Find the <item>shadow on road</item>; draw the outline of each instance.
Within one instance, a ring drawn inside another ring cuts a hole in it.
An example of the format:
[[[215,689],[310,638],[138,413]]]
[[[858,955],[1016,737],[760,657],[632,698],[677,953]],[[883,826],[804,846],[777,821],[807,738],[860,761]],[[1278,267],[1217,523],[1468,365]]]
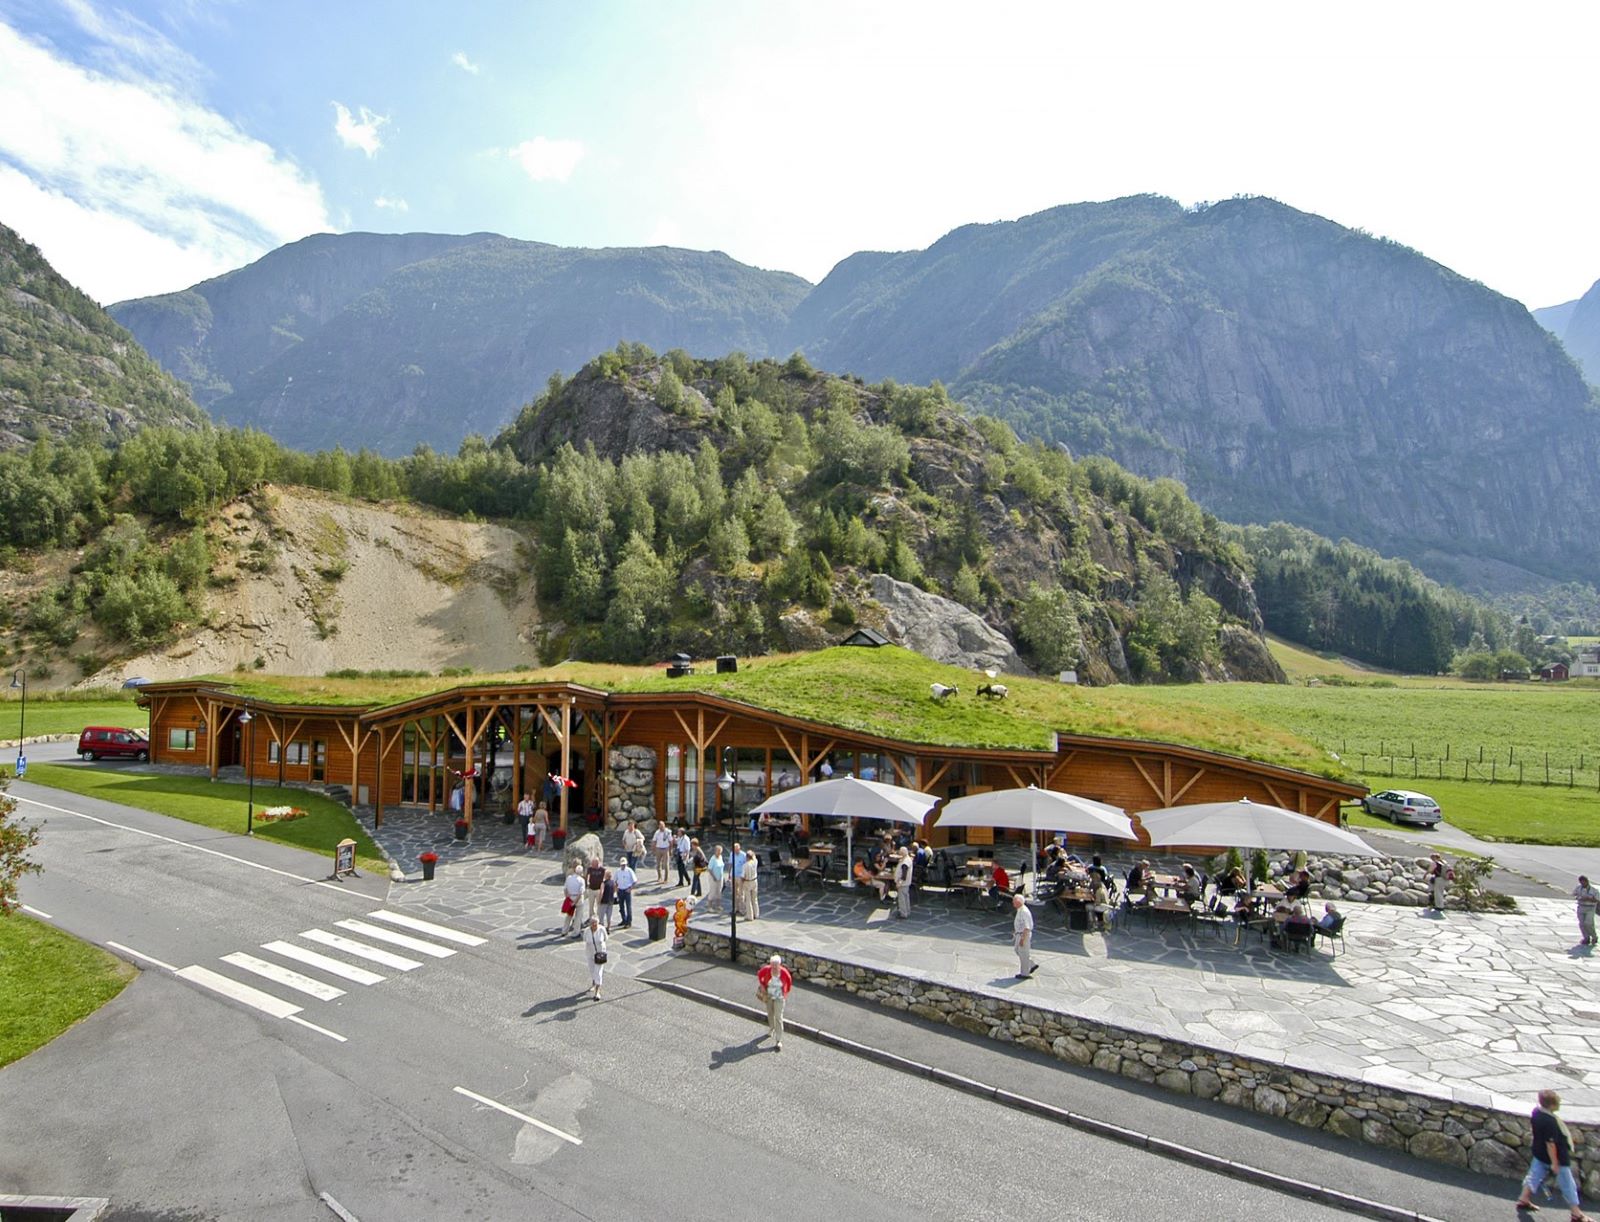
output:
[[[761,1043],[766,1035],[762,1034],[752,1038],[745,1043],[712,1050],[709,1068],[714,1070],[745,1060],[759,1052]]]

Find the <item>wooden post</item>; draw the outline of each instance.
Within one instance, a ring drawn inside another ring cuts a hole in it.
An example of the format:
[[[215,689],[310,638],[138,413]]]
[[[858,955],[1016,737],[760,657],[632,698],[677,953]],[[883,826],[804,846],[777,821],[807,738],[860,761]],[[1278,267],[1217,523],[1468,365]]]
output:
[[[523,708],[520,704],[514,707],[513,766],[513,790],[512,799],[514,808],[520,806],[523,792],[522,740]]]
[[[436,717],[431,720],[431,736],[429,741],[430,753],[430,763],[428,777],[428,803],[430,815],[436,812],[437,806],[436,784],[438,764],[438,746],[441,735],[439,724],[439,719]]]
[[[473,819],[474,793],[477,784],[470,776],[474,770],[474,746],[476,739],[474,728],[475,709],[470,705],[466,708],[465,727],[466,732],[464,742],[465,758],[463,764],[463,817],[467,824],[470,835]]]
[[[382,824],[383,796],[382,784],[384,756],[384,731],[380,728],[377,732],[378,736],[378,749],[373,788],[374,829],[380,828]]]
[[[571,761],[571,707],[569,701],[563,701],[561,708],[561,775],[564,781],[570,777]],[[569,831],[569,799],[570,789],[564,782],[560,787],[559,799],[561,827],[564,831]]]

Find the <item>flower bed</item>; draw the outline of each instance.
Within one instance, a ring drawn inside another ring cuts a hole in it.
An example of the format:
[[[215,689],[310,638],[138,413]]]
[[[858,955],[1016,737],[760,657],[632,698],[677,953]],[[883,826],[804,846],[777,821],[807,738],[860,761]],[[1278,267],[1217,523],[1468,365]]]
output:
[[[297,807],[284,805],[266,808],[255,816],[255,822],[268,823],[290,821],[307,817],[307,811]]]

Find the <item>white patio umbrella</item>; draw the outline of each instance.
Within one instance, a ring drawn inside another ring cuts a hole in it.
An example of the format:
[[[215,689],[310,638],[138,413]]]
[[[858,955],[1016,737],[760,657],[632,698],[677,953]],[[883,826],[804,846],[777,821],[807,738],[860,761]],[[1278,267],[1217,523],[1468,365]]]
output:
[[[1380,852],[1349,831],[1297,812],[1243,798],[1229,802],[1199,803],[1138,813],[1139,822],[1150,836],[1152,847],[1179,845],[1221,845],[1234,847],[1333,853],[1356,856],[1380,856]]]
[[[805,785],[778,793],[752,808],[752,813],[795,813],[844,816],[851,820],[847,827],[847,856],[853,857],[853,819],[857,817],[871,818],[920,825],[928,812],[940,799],[936,796],[903,787],[851,777],[843,777]]]
[[[936,826],[981,826],[1028,830],[1037,861],[1036,835],[1040,832],[1065,832],[1131,840],[1138,838],[1123,808],[1064,792],[1030,787],[995,790],[953,800],[941,809]]]

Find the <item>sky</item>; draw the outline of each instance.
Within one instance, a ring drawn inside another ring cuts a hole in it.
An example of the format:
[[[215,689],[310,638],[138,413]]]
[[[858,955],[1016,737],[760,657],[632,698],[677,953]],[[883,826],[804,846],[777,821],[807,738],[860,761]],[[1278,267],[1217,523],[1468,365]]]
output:
[[[569,246],[673,245],[712,250],[817,281],[852,251],[920,249],[961,224],[1009,219],[1061,204],[1150,192],[1192,203],[1259,194],[1405,244],[1532,307],[1572,300],[1600,278],[1593,75],[1600,5],[1563,0],[1348,3],[995,2],[783,0],[566,3],[253,0],[0,0],[0,220],[31,240],[62,273],[102,303],[184,288],[316,231],[492,232]]]

